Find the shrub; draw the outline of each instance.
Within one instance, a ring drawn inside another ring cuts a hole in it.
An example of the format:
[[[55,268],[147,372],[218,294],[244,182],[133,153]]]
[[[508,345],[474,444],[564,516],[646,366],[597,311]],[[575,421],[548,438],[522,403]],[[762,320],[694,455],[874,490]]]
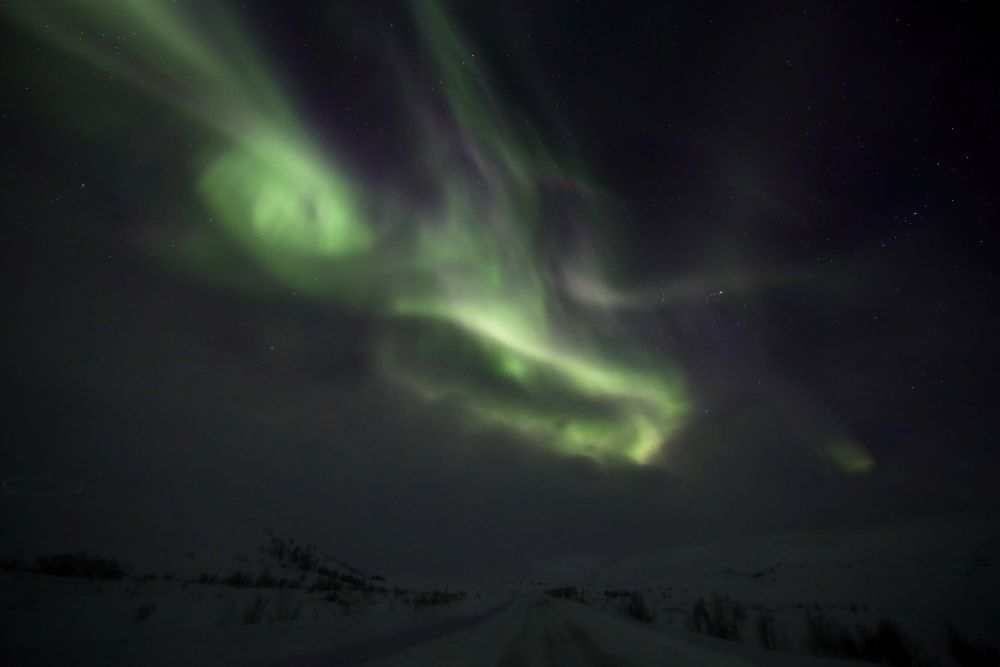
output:
[[[239,621],[235,601],[230,600],[220,612],[218,618],[218,624],[224,627],[236,624]]]
[[[318,575],[327,577],[332,579],[336,579],[339,576],[337,571],[333,570],[325,565],[321,565],[317,567],[316,572]]]
[[[632,593],[626,605],[625,610],[628,616],[645,623],[651,623],[654,619],[654,612],[648,607],[642,594],[637,591]]]
[[[326,594],[324,598],[326,601],[334,603],[346,610],[351,609],[358,601],[350,595],[350,593],[343,591],[333,591]]]
[[[230,575],[220,580],[220,584],[241,588],[250,586],[253,582],[251,575],[238,570],[236,570]]]
[[[337,577],[348,586],[357,590],[363,590],[368,586],[367,582],[360,578],[349,574],[342,574]]]
[[[841,626],[822,614],[807,614],[806,621],[806,637],[805,646],[806,652],[818,655],[834,657],[856,657],[858,652],[856,644],[848,628]]]
[[[118,560],[88,555],[84,552],[37,556],[33,571],[40,574],[98,579],[108,579],[117,580],[125,577],[126,571]]]
[[[137,622],[142,622],[151,616],[156,610],[156,604],[152,602],[147,602],[140,605],[133,614],[133,620]]]
[[[257,595],[245,606],[242,612],[241,619],[244,624],[256,624],[260,622],[262,618],[268,602],[263,596]]]
[[[23,567],[23,563],[18,559],[9,559],[0,561],[0,570],[7,572],[13,572],[21,570]]]
[[[259,573],[254,581],[254,586],[262,588],[274,588],[278,586],[278,580],[272,575],[268,569],[264,569]]]
[[[317,592],[338,591],[343,589],[344,585],[337,580],[329,577],[318,577],[309,588],[308,592],[312,593]]]
[[[874,631],[862,627],[858,628],[858,646],[861,654],[860,658],[873,662],[902,666],[915,665],[920,663],[915,646],[905,638],[896,622],[888,620],[880,620]]]
[[[314,545],[295,545],[295,539],[284,540],[272,534],[269,544],[262,549],[265,553],[274,557],[282,564],[303,572],[315,571],[321,564]]]
[[[284,622],[296,620],[299,616],[303,606],[301,602],[296,600],[294,595],[287,591],[281,591],[274,600],[270,617],[271,622]]]
[[[949,649],[956,662],[963,667],[995,667],[1000,665],[1000,652],[993,648],[976,644],[962,634],[950,621],[947,626],[948,643]]]
[[[688,622],[688,628],[696,633],[705,634],[733,641],[741,641],[741,632],[742,626],[746,619],[746,611],[744,605],[738,601],[733,601],[726,597],[720,597],[714,593],[708,602],[703,598],[699,598],[694,604]]]
[[[774,618],[768,611],[760,611],[756,620],[756,631],[761,647],[767,650],[779,650],[787,648],[787,641],[779,638]]]
[[[917,646],[905,637],[897,624],[889,619],[880,620],[874,630],[858,625],[856,633],[821,614],[808,614],[807,619],[807,628],[806,651],[814,654],[829,657],[837,657],[905,667],[918,666],[926,664]]]
[[[579,590],[574,586],[568,586],[564,587],[559,587],[551,588],[545,591],[545,594],[551,597],[562,599],[567,599],[582,602],[583,600]]]

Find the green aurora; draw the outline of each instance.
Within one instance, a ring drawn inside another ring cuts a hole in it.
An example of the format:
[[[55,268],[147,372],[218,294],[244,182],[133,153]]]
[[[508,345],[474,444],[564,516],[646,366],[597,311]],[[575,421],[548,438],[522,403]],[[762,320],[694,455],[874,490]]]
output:
[[[7,3],[16,19],[65,50],[121,80],[207,131],[189,157],[191,186],[218,227],[216,235],[253,258],[272,283],[316,299],[366,311],[383,325],[373,344],[378,368],[385,378],[426,401],[453,403],[471,424],[513,432],[553,450],[602,462],[670,463],[661,453],[693,412],[693,400],[676,365],[636,343],[614,320],[617,295],[594,252],[554,252],[546,241],[553,189],[572,203],[572,221],[583,238],[598,238],[602,204],[571,157],[554,155],[525,122],[515,122],[438,3],[414,1],[412,8],[422,45],[434,66],[448,114],[444,117],[414,103],[424,167],[435,187],[433,204],[420,203],[358,177],[348,158],[320,149],[266,60],[256,53],[238,19],[219,8],[157,0],[73,3],[25,1]],[[207,238],[188,245],[174,263],[199,278],[230,286],[243,284]],[[873,465],[862,448],[839,443],[828,457],[845,472],[867,471]],[[667,286],[658,293],[683,291],[685,287]]]

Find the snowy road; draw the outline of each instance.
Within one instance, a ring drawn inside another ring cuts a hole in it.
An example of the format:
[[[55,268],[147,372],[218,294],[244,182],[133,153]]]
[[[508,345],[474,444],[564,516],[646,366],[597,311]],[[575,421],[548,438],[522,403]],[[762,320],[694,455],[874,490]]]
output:
[[[419,665],[505,667],[601,667],[723,665],[735,667],[748,664],[738,657],[685,644],[646,627],[592,610],[576,603],[535,596],[519,596],[506,608],[479,624],[435,641],[425,643],[369,664],[381,667],[414,667]]]

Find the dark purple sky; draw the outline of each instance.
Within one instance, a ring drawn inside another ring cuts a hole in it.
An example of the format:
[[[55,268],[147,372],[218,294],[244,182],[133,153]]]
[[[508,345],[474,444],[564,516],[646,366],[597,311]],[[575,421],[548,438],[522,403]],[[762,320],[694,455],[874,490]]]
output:
[[[390,571],[501,571],[543,556],[589,552],[619,553],[700,537],[882,520],[954,510],[994,511],[997,507],[996,302],[997,156],[1000,152],[1000,37],[984,2],[685,3],[505,2],[453,4],[452,25],[491,76],[498,98],[556,153],[574,154],[607,194],[610,269],[623,284],[640,286],[732,272],[772,277],[733,295],[622,316],[631,339],[669,354],[685,376],[695,409],[683,430],[666,447],[671,466],[612,466],[553,454],[505,430],[468,430],[454,405],[421,403],[378,378],[372,350],[383,326],[378,317],[328,303],[230,290],[167,271],[145,241],[198,209],[188,174],[179,167],[196,149],[196,132],[157,113],[157,104],[5,20],[0,41],[0,171],[6,194],[0,241],[3,300],[0,477],[52,474],[70,484],[99,469],[104,500],[123,507],[210,503],[307,537],[339,557]],[[415,92],[434,100],[433,79],[406,4],[373,1],[355,9],[261,1],[232,4],[314,131],[318,146],[339,145],[365,179],[429,191],[406,130],[412,112],[381,82],[405,75]],[[807,452],[811,439],[846,435],[863,444],[876,463],[867,475],[846,475]],[[5,525],[21,526],[26,504],[0,496]],[[48,500],[44,518],[58,532],[71,516]],[[81,120],[82,100],[103,110],[101,123]],[[295,337],[295,348],[272,354],[274,336]]]

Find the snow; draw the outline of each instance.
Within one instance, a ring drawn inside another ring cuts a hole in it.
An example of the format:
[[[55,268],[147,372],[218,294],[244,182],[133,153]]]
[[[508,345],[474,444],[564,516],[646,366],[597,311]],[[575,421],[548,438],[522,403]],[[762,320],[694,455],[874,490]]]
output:
[[[738,667],[749,663],[737,657],[674,640],[652,630],[601,614],[577,603],[536,596],[521,595],[501,613],[474,628],[441,641],[420,646],[373,664],[388,667],[405,667],[421,665],[439,665],[443,667],[463,665],[501,666],[510,665],[563,665],[567,666],[610,665],[657,665]]]
[[[547,584],[463,585],[466,597],[427,607],[413,604],[413,589],[431,590],[435,582],[423,582],[406,593],[394,593],[391,579],[384,590],[348,589],[329,601],[325,592],[306,592],[319,575],[299,573],[261,545],[273,537],[264,529],[212,530],[220,539],[191,556],[179,545],[156,571],[178,572],[173,580],[93,580],[35,574],[22,569],[0,574],[0,665],[247,665],[279,667],[350,664],[405,665],[764,665],[774,667],[838,662],[801,654],[806,614],[823,614],[848,627],[869,626],[884,618],[896,621],[930,658],[947,667],[953,664],[944,641],[944,623],[950,619],[977,643],[989,644],[1000,636],[1000,523],[990,518],[952,516],[876,528],[800,533],[677,547],[611,559],[574,557],[541,564]],[[715,594],[745,603],[748,614],[740,643],[692,633],[686,626],[694,601]],[[298,589],[246,588],[182,582],[206,570],[227,574],[235,564],[255,573],[266,567],[277,576],[304,577],[304,585]],[[787,643],[786,651],[765,651],[759,646],[752,626],[758,614],[770,612]],[[655,616],[651,623],[637,622],[623,612],[631,592],[638,591]],[[548,597],[544,590],[557,585],[577,587],[582,602]],[[248,623],[244,615],[259,597],[264,605],[260,618]],[[347,575],[356,569],[323,556],[324,565]],[[380,582],[368,573],[365,582]],[[146,571],[133,563],[132,572]]]
[[[550,581],[579,585],[592,606],[601,609],[617,609],[622,603],[603,594],[608,589],[640,589],[657,616],[654,625],[664,631],[688,635],[685,625],[695,600],[717,594],[745,603],[750,627],[760,612],[770,613],[793,650],[801,648],[807,614],[822,614],[849,628],[861,625],[871,628],[882,619],[892,620],[931,657],[938,656],[948,665],[945,626],[950,621],[978,643],[995,645],[1000,631],[1000,521],[992,517],[949,515],[882,526],[772,535],[743,540],[681,546],[609,560],[560,560],[542,565]],[[745,628],[744,640],[753,644],[752,630]]]
[[[341,647],[434,626],[500,606],[505,599],[500,594],[482,590],[467,600],[441,606],[416,608],[387,594],[360,595],[355,606],[345,607],[325,600],[321,594],[170,582],[97,581],[21,573],[0,574],[0,585],[5,603],[0,610],[0,646],[7,659],[1,664],[144,665],[238,665],[265,664],[295,656],[306,656]],[[293,605],[302,604],[298,617],[292,620],[275,620],[272,613],[281,595]],[[241,616],[258,595],[268,601],[261,619],[252,625],[243,622]],[[137,614],[144,605],[152,605],[152,613],[140,621]]]

